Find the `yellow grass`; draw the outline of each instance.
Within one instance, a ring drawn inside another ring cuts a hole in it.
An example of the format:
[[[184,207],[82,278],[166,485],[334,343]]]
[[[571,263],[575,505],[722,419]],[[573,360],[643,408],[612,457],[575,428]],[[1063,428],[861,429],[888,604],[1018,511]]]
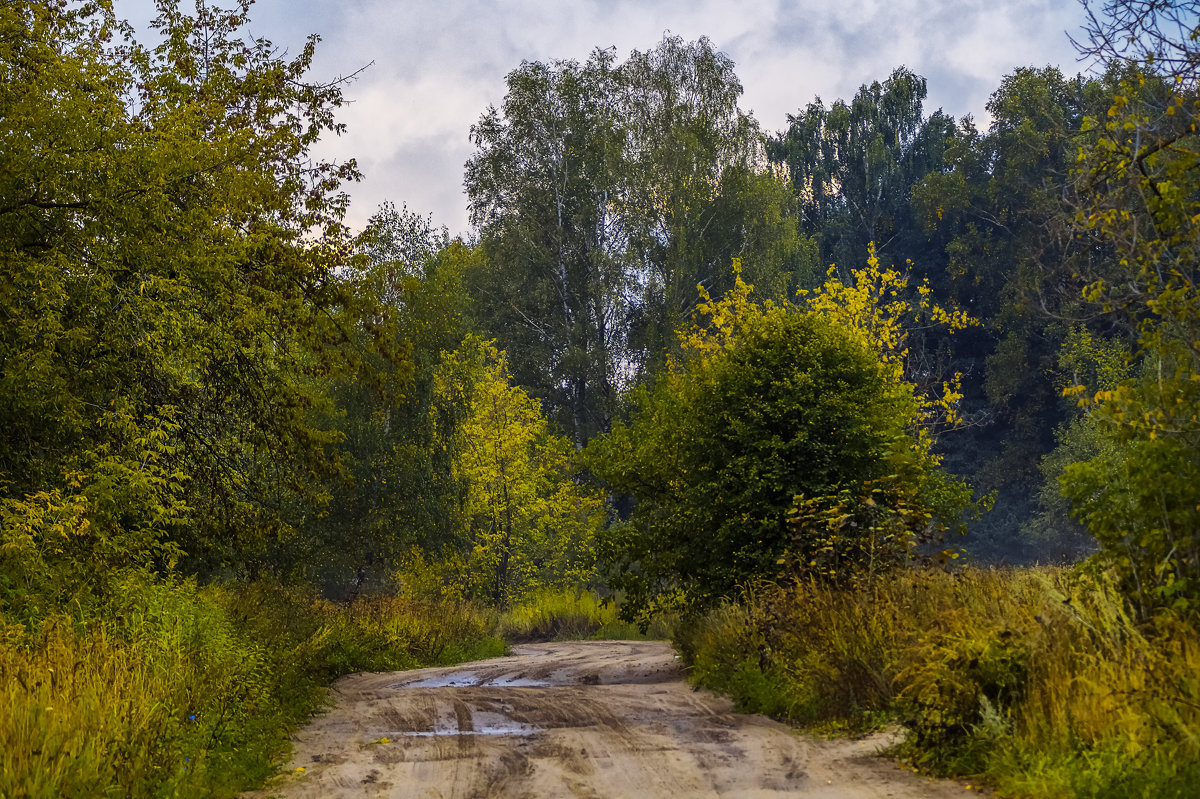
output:
[[[835,590],[817,583],[760,588],[680,634],[680,643],[700,683],[728,691],[744,706],[820,727],[862,729],[899,719],[910,731],[904,753],[918,766],[945,773],[984,774],[1006,794],[1036,796],[1185,796],[1200,777],[1200,646],[1195,620],[1166,615],[1141,628],[1132,622],[1122,598],[1103,578],[1056,569],[1000,570],[965,569],[956,573],[907,570],[855,591]]]

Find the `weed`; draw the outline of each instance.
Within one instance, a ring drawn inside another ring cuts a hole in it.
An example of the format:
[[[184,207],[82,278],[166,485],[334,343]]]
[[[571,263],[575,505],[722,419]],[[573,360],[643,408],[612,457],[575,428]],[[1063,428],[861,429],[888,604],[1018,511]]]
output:
[[[380,596],[341,606],[321,600],[306,590],[269,583],[200,588],[192,581],[165,580],[137,572],[123,575],[99,603],[78,604],[72,614],[46,614],[34,628],[8,623],[0,652],[0,796],[41,797],[80,796],[232,796],[269,775],[286,752],[288,733],[322,704],[328,682],[349,671],[398,669],[455,662],[504,653],[504,642],[493,633],[494,618],[464,603],[439,603]]]
[[[730,693],[740,706],[823,728],[863,730],[892,718],[909,730],[900,754],[935,772],[986,776],[1006,796],[1189,796],[1200,773],[1200,643],[1195,620],[1165,613],[1148,624],[1136,624],[1124,599],[1110,582],[1096,574],[1055,569],[931,571],[914,569],[855,589],[837,589],[817,582],[759,588],[697,622],[677,627],[676,639],[697,683]]]

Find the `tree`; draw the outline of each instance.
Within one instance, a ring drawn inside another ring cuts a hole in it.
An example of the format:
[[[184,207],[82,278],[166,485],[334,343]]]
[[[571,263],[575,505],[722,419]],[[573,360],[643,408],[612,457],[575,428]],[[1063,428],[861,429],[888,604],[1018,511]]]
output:
[[[400,560],[418,546],[435,553],[453,545],[462,520],[462,502],[467,487],[453,474],[460,428],[468,413],[464,401],[441,390],[439,373],[470,331],[470,311],[465,288],[466,276],[479,268],[481,253],[431,226],[427,217],[385,203],[358,237],[358,253],[341,275],[360,309],[352,347],[362,352],[352,373],[332,375],[320,381],[320,391],[333,405],[321,418],[320,426],[338,431],[342,439],[334,450],[345,469],[326,483],[330,501],[319,517],[306,519],[300,541],[292,541],[275,557],[321,585],[327,593],[357,590],[391,580]]]
[[[802,243],[795,227],[796,205],[784,179],[765,167],[764,141],[757,122],[737,106],[743,90],[731,60],[704,38],[686,44],[680,37],[666,36],[652,51],[635,52],[618,68],[626,144],[621,210],[631,232],[627,257],[638,292],[631,329],[631,355],[648,374],[659,370],[676,345],[675,331],[684,327],[697,308],[696,286],[703,285],[714,298],[733,288],[735,278],[729,266],[735,258],[764,298],[784,299],[810,276],[811,264],[801,260]]]
[[[769,303],[749,303],[749,286],[739,281],[726,299],[701,303],[702,320],[682,338],[683,354],[675,369],[638,394],[633,419],[588,446],[587,464],[614,489],[634,497],[633,513],[604,534],[597,548],[611,584],[627,593],[623,612],[632,618],[668,606],[703,607],[752,580],[773,578],[783,571],[845,582],[908,560],[916,544],[956,512],[963,499],[961,487],[938,476],[928,440],[912,428],[921,412],[921,400],[864,338],[824,315]]]
[[[974,333],[943,344],[953,354],[954,370],[963,373],[964,414],[975,422],[942,440],[946,462],[996,499],[993,511],[973,526],[969,547],[977,554],[994,559],[1041,560],[1062,555],[1063,549],[1043,533],[1027,535],[1036,517],[1044,476],[1038,462],[1053,448],[1057,429],[1072,416],[1049,377],[1058,371],[1059,353],[1072,319],[1084,323],[1066,264],[1078,248],[1066,228],[1068,173],[1081,138],[1080,124],[1102,89],[1097,81],[1066,77],[1057,68],[1020,68],[1005,76],[987,104],[993,124],[982,134],[967,118],[947,143],[944,168],[927,173],[912,188],[913,211],[937,256],[930,259],[929,281],[937,297],[969,309],[983,323]]]
[[[736,106],[741,90],[730,61],[703,39],[689,44],[669,36],[654,49],[616,65],[612,51],[596,50],[587,62],[526,63],[508,76],[508,92],[502,109],[489,109],[471,132],[478,151],[467,164],[466,184],[475,225],[480,225],[487,264],[475,287],[483,328],[510,354],[514,378],[545,403],[552,416],[582,447],[591,435],[606,429],[615,410],[618,390],[662,365],[674,341],[673,330],[694,311],[694,287],[702,282],[718,294],[731,287],[730,258],[740,256],[755,279],[781,296],[794,287],[800,244],[793,225],[794,204],[781,181],[764,168],[758,126]]]
[[[929,173],[940,169],[947,139],[953,131],[954,121],[939,111],[927,118],[922,114],[927,85],[925,79],[900,66],[887,80],[862,86],[849,104],[840,99],[827,109],[818,97],[799,115],[788,115],[788,129],[771,142],[770,158],[786,167],[800,204],[800,231],[819,242],[821,263],[853,264],[871,241],[876,243],[881,254],[896,252],[919,263],[925,260],[912,250],[914,226],[910,223],[909,198],[912,185]]]
[[[911,349],[911,337],[914,332],[937,328],[951,334],[979,325],[978,320],[952,305],[944,306],[936,300],[927,280],[910,287],[912,275],[881,266],[873,245],[869,243],[867,266],[852,271],[848,281],[837,277],[837,266],[831,266],[825,283],[816,290],[801,290],[798,295],[807,308],[846,329],[877,354],[890,374],[889,380],[914,387],[921,406],[921,426],[928,430],[954,427],[960,420],[958,404],[961,399],[961,373],[945,381],[931,369],[922,352]]]
[[[503,355],[490,345],[469,337],[442,373],[449,375],[465,366],[472,375],[469,385],[447,388],[466,392],[470,410],[459,432],[461,443],[455,459],[455,472],[467,488],[464,511],[465,523],[460,582],[468,596],[505,606],[534,588],[579,585],[592,573],[592,540],[603,517],[604,501],[597,492],[572,479],[573,450],[567,439],[551,432],[537,402],[510,381]]]
[[[503,109],[489,108],[471,132],[478,151],[467,164],[466,183],[473,223],[481,228],[488,269],[481,274],[475,289],[484,327],[513,355],[512,367],[519,384],[531,387],[580,447],[595,430],[603,429],[612,410],[624,345],[622,324],[627,313],[628,277],[619,260],[625,245],[625,230],[613,209],[621,147],[613,87],[611,51],[596,50],[587,62],[526,63],[510,74]]]
[[[346,252],[339,184],[358,175],[353,165],[313,161],[308,150],[321,135],[341,130],[332,115],[341,101],[341,81],[316,85],[306,79],[316,39],[291,60],[279,59],[269,41],[241,39],[249,2],[225,10],[202,4],[189,16],[170,0],[159,2],[159,44],[151,49],[134,43],[107,3],[13,1],[0,5],[0,310],[0,418],[7,432],[0,441],[0,491],[6,504],[40,493],[83,504],[89,521],[60,540],[41,539],[46,553],[64,549],[79,562],[174,561],[184,549],[191,564],[235,565],[251,558],[265,537],[286,532],[281,496],[314,497],[333,437],[309,424],[309,410],[322,402],[303,376],[331,370],[344,355],[327,345],[346,338],[340,310],[351,307],[333,274]],[[97,574],[93,567],[79,570],[82,582]]]
[[[1098,138],[1081,152],[1074,177],[1078,200],[1076,224],[1089,257],[1075,261],[1085,298],[1102,315],[1136,332],[1137,348],[1129,377],[1107,391],[1081,384],[1067,392],[1079,396],[1106,437],[1120,445],[1067,468],[1062,482],[1075,512],[1101,544],[1101,561],[1115,569],[1142,614],[1164,605],[1194,609],[1200,601],[1200,346],[1200,290],[1197,285],[1200,227],[1195,205],[1200,194],[1200,59],[1196,3],[1167,4],[1114,0],[1104,4],[1104,17],[1093,15],[1085,53],[1117,58],[1115,90],[1106,114],[1086,121]]]

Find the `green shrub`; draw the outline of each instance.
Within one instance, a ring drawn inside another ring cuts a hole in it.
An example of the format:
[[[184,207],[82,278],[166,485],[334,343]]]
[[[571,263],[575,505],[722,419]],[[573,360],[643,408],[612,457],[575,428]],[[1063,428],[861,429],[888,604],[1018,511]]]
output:
[[[676,643],[691,669],[691,678],[694,684],[728,694],[740,710],[777,716],[791,716],[797,701],[794,691],[800,687],[781,678],[777,670],[770,667],[769,649],[762,633],[762,625],[751,616],[760,607],[756,602],[739,604],[725,603],[711,612],[702,622],[693,620],[677,629]]]
[[[632,420],[588,444],[586,462],[609,486],[636,499],[631,518],[613,526],[598,539],[597,552],[610,584],[625,591],[627,619],[664,608],[704,609],[736,594],[744,583],[782,571],[842,582],[887,571],[909,561],[918,542],[958,516],[967,501],[961,486],[938,470],[927,436],[915,433],[924,407],[911,386],[853,331],[819,314],[747,302],[749,288],[740,282],[730,299],[701,305],[702,313],[712,317],[714,332],[701,331],[688,340],[679,366],[637,396]]]

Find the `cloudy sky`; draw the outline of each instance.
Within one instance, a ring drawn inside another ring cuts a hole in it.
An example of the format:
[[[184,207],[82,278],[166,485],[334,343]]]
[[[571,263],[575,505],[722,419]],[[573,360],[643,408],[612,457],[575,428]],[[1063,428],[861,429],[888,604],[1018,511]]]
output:
[[[1084,13],[1074,0],[699,0],[256,0],[249,30],[296,54],[310,32],[322,35],[313,76],[323,79],[348,74],[372,64],[345,92],[352,104],[341,114],[349,129],[343,137],[323,144],[318,154],[331,159],[357,158],[365,180],[351,187],[351,224],[358,228],[384,199],[406,204],[456,233],[468,229],[466,202],[462,190],[463,165],[472,152],[468,130],[487,106],[503,99],[505,75],[524,60],[585,59],[593,48],[615,46],[619,55],[653,47],[667,31],[691,40],[703,35],[732,58],[745,89],[742,102],[768,132],[785,128],[786,117],[819,95],[826,101],[851,97],[862,83],[886,78],[898,64],[928,78],[927,112],[940,107],[957,118],[969,113],[986,123],[984,105],[1002,76],[1017,67],[1055,65],[1070,75],[1082,68],[1066,35],[1078,33]],[[117,12],[142,29],[153,14],[154,0],[116,0]]]

